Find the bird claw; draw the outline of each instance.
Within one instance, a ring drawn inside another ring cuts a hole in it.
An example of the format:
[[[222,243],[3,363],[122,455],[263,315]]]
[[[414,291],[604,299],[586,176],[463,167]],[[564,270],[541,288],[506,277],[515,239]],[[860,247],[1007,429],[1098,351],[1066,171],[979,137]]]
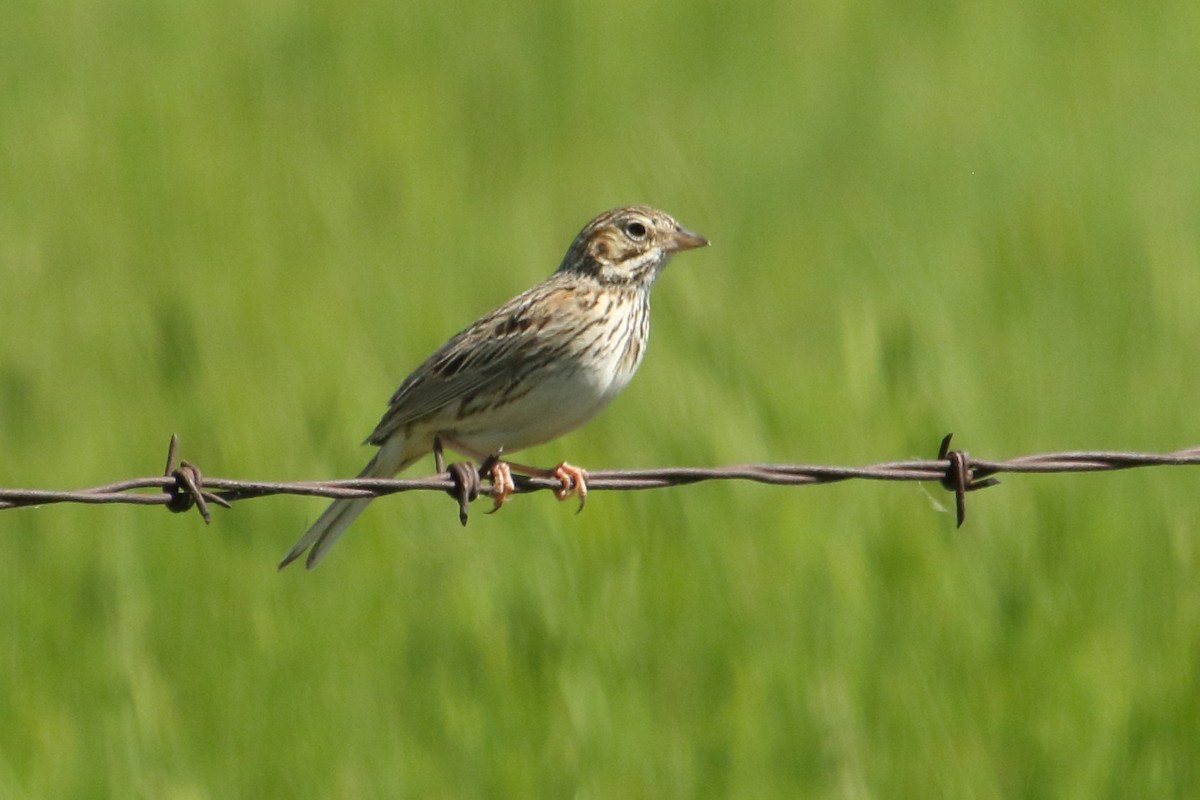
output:
[[[582,511],[586,501],[587,492],[586,473],[583,469],[570,464],[564,461],[559,463],[551,472],[551,476],[559,480],[563,486],[554,490],[555,497],[561,501],[573,495],[578,495],[579,503],[576,513]]]
[[[493,513],[501,508],[515,490],[515,484],[513,480],[510,465],[496,457],[490,465],[486,465],[492,487],[493,508],[488,513]]]

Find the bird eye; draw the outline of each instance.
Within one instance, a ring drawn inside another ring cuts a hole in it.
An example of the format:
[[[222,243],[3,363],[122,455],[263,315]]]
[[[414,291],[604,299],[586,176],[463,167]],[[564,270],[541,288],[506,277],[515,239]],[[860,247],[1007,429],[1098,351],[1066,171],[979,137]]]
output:
[[[631,239],[640,240],[644,238],[647,233],[647,229],[645,225],[638,221],[629,221],[625,227],[625,232]]]

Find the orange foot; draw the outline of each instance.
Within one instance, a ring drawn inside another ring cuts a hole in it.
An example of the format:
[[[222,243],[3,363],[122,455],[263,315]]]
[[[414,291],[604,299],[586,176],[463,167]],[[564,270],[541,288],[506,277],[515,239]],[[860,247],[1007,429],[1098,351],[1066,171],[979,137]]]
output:
[[[561,501],[573,495],[579,496],[579,505],[577,513],[583,509],[586,499],[587,493],[586,472],[582,468],[574,466],[564,461],[558,464],[551,472],[551,476],[558,479],[562,484],[561,488],[555,490],[555,497]]]
[[[492,464],[489,471],[489,478],[492,485],[493,512],[497,510],[504,504],[515,489],[515,485],[512,478],[511,469],[509,464],[497,458]]]

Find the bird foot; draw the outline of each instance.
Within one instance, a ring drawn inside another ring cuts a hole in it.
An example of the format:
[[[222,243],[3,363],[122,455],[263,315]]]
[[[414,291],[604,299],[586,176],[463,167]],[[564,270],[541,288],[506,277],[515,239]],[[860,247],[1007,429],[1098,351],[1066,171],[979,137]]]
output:
[[[501,508],[515,489],[515,484],[513,480],[510,465],[505,461],[495,458],[490,463],[484,465],[488,473],[492,488],[493,508],[487,513],[493,513]]]
[[[586,471],[581,468],[570,464],[564,461],[559,463],[551,472],[551,476],[560,480],[562,486],[554,491],[556,498],[561,501],[573,495],[577,495],[579,499],[579,505],[576,513],[582,510],[585,504],[587,493]]]

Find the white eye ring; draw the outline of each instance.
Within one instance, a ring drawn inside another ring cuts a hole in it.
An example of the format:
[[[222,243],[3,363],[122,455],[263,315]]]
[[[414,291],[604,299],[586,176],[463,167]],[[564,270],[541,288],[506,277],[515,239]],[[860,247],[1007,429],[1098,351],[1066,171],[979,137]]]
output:
[[[628,237],[634,240],[641,240],[645,238],[647,234],[647,227],[640,221],[635,220],[626,223],[624,227],[624,231]]]

